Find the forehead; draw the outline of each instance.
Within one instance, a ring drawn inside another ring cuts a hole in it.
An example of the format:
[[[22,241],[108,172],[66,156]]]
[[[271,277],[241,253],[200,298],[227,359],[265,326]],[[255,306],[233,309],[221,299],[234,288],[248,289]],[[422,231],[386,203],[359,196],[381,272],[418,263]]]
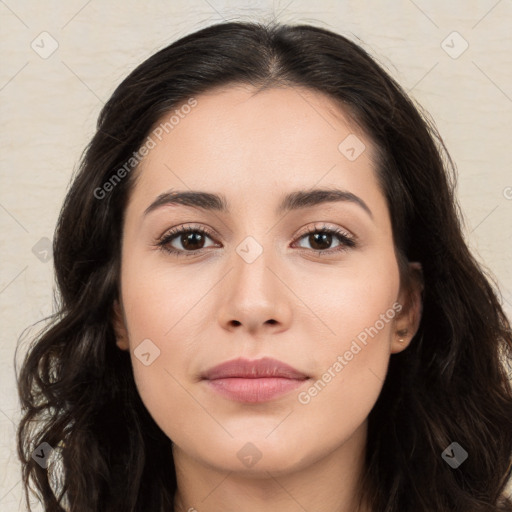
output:
[[[304,88],[294,87],[272,88],[260,91],[248,86],[232,86],[213,90],[195,97],[195,106],[180,110],[179,106],[162,117],[149,134],[154,144],[136,171],[137,181],[133,199],[142,209],[159,194],[170,189],[220,191],[234,199],[267,201],[281,190],[302,189],[318,186],[340,186],[354,193],[368,197],[379,193],[375,172],[375,151],[369,139],[333,99],[319,92]]]

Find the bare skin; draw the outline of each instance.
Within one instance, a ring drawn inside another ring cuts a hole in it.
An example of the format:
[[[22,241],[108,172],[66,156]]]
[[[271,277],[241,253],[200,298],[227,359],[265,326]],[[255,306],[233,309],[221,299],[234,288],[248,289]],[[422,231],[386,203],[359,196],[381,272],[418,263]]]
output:
[[[137,171],[139,176],[127,207],[123,232],[120,304],[116,303],[114,320],[119,349],[130,350],[136,383],[142,400],[161,429],[173,440],[178,489],[175,498],[176,510],[204,512],[264,511],[369,512],[368,506],[356,507],[358,484],[362,475],[368,416],[381,391],[391,355],[406,349],[418,326],[421,314],[420,279],[407,290],[402,286],[393,242],[389,210],[376,178],[371,141],[350,122],[329,98],[307,89],[273,88],[256,94],[253,88],[236,86],[197,96],[197,106],[152,148]],[[262,403],[241,403],[216,393],[200,375],[214,365],[239,357],[255,360],[267,356],[283,361],[310,377],[297,389]],[[224,195],[230,209],[227,213],[178,204],[163,204],[143,214],[159,195],[169,191],[202,191]],[[276,211],[284,196],[297,190],[341,189],[360,199],[323,202],[287,212]],[[205,228],[211,233],[191,240],[179,235],[166,244],[189,257],[166,253],[157,243],[171,228],[180,227]],[[366,147],[353,161],[338,146],[351,133]],[[152,340],[147,347],[152,363],[145,366],[133,351],[146,339]],[[336,228],[344,237],[334,235],[322,242],[307,233]]]

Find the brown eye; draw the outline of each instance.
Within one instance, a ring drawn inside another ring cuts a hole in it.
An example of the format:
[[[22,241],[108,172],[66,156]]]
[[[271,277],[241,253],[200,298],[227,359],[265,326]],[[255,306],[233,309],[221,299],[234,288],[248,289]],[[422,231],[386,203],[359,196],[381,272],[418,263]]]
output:
[[[324,228],[314,228],[309,231],[300,237],[299,240],[305,240],[310,245],[310,249],[320,254],[323,253],[331,253],[346,250],[351,247],[355,247],[355,242],[352,236],[347,232],[338,229]],[[302,244],[299,246],[305,248]],[[333,246],[337,241],[337,245]]]
[[[308,235],[308,241],[313,249],[318,250],[326,250],[330,248],[330,246],[333,242],[333,236],[329,233],[320,232]]]
[[[184,233],[179,235],[178,239],[184,249],[189,250],[197,250],[203,248],[205,241],[205,237],[203,234],[196,232],[192,233]]]
[[[184,255],[186,256],[193,255],[205,248],[206,239],[211,238],[210,234],[203,228],[188,227],[186,228],[181,227],[168,232],[157,244],[160,248],[166,252],[176,255]]]

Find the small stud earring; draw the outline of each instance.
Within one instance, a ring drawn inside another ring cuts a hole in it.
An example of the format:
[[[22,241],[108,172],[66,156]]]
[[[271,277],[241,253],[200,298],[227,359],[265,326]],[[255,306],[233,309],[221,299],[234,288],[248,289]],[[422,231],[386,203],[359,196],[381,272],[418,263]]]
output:
[[[405,336],[407,334],[408,330],[406,329],[401,329],[403,330],[400,330],[396,333],[400,336]],[[398,340],[399,343],[403,343],[405,342],[404,338],[400,337]]]

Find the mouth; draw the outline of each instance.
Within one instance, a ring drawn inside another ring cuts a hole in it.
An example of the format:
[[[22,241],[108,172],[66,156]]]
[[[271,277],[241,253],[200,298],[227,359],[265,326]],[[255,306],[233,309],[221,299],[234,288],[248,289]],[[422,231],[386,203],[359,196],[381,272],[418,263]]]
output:
[[[221,364],[209,369],[201,376],[211,390],[233,401],[249,403],[259,403],[269,401],[292,391],[303,385],[310,377],[283,362],[270,358],[264,358],[254,361],[238,358]]]

